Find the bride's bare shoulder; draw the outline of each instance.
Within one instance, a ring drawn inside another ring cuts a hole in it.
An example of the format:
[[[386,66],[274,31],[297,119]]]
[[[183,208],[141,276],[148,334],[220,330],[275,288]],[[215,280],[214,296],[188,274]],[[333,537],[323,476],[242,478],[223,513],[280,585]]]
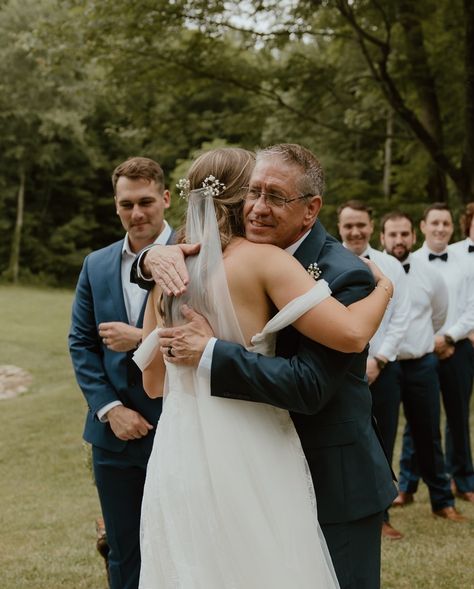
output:
[[[291,257],[287,252],[276,246],[269,244],[262,244],[251,242],[244,238],[239,238],[239,240],[231,243],[226,250],[225,257],[229,257],[231,256],[235,259],[245,260],[250,259],[254,262],[259,261],[263,261],[266,263],[270,260],[276,260]]]

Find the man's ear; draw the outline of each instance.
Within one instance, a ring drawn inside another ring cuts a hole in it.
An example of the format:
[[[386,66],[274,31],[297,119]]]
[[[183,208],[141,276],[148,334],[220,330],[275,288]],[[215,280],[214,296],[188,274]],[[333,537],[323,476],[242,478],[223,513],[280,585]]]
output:
[[[421,220],[420,223],[420,229],[421,231],[425,236],[426,224],[425,220]]]
[[[317,217],[322,206],[322,196],[316,195],[311,198],[307,204],[307,207],[305,215],[305,220],[310,222],[314,221]]]
[[[171,201],[171,195],[169,190],[164,190],[163,192],[164,208],[166,209],[170,207]]]
[[[385,247],[384,233],[382,231],[380,234],[380,242],[383,247]]]

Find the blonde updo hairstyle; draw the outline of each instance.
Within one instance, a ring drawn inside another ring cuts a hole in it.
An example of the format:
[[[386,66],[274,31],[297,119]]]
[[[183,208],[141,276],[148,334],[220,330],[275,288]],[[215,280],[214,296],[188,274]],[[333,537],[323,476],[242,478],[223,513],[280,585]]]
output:
[[[217,196],[213,197],[220,236],[223,251],[229,243],[232,237],[245,235],[242,213],[243,207],[243,198],[245,194],[245,187],[248,187],[251,174],[255,164],[255,156],[253,152],[238,147],[229,147],[225,148],[217,148],[201,154],[193,163],[188,171],[187,178],[190,183],[190,190],[201,188],[205,179],[213,175],[218,181],[225,185],[225,189]]]

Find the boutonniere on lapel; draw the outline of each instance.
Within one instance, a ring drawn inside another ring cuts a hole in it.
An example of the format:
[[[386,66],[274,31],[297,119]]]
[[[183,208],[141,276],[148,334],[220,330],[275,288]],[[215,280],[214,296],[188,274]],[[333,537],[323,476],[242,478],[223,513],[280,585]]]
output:
[[[308,266],[307,271],[310,276],[315,280],[318,280],[322,273],[322,270],[321,270],[316,262],[313,262]]]

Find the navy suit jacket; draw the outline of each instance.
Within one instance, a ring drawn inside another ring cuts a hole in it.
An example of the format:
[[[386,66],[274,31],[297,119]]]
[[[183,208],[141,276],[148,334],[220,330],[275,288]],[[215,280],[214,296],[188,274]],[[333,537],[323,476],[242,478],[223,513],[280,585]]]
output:
[[[141,373],[132,359],[133,352],[115,352],[108,349],[103,343],[98,333],[98,325],[102,322],[119,321],[128,323],[122,288],[121,265],[123,239],[100,250],[93,252],[86,257],[78,280],[72,312],[72,321],[69,337],[69,346],[77,381],[87,401],[88,411],[84,431],[84,439],[91,444],[110,451],[120,452],[126,449],[140,455],[150,455],[155,429],[151,430],[146,436],[129,442],[121,440],[115,436],[108,423],[102,423],[97,417],[96,412],[110,402],[118,400],[125,406],[135,410],[156,427],[162,408],[162,399],[149,399],[143,388]],[[143,326],[144,304],[137,324],[138,328]]]
[[[353,521],[384,510],[397,495],[390,468],[373,426],[371,396],[365,375],[367,351],[357,354],[348,354],[337,352],[310,340],[290,326],[278,333],[276,357],[270,358],[249,352],[240,345],[218,340],[214,349],[211,373],[211,395],[267,403],[289,410],[300,438],[313,478],[318,504],[319,521],[323,524]],[[317,263],[334,296],[344,304],[348,305],[368,295],[374,287],[373,277],[366,265],[328,234],[318,221],[294,255],[306,269],[312,263]]]

